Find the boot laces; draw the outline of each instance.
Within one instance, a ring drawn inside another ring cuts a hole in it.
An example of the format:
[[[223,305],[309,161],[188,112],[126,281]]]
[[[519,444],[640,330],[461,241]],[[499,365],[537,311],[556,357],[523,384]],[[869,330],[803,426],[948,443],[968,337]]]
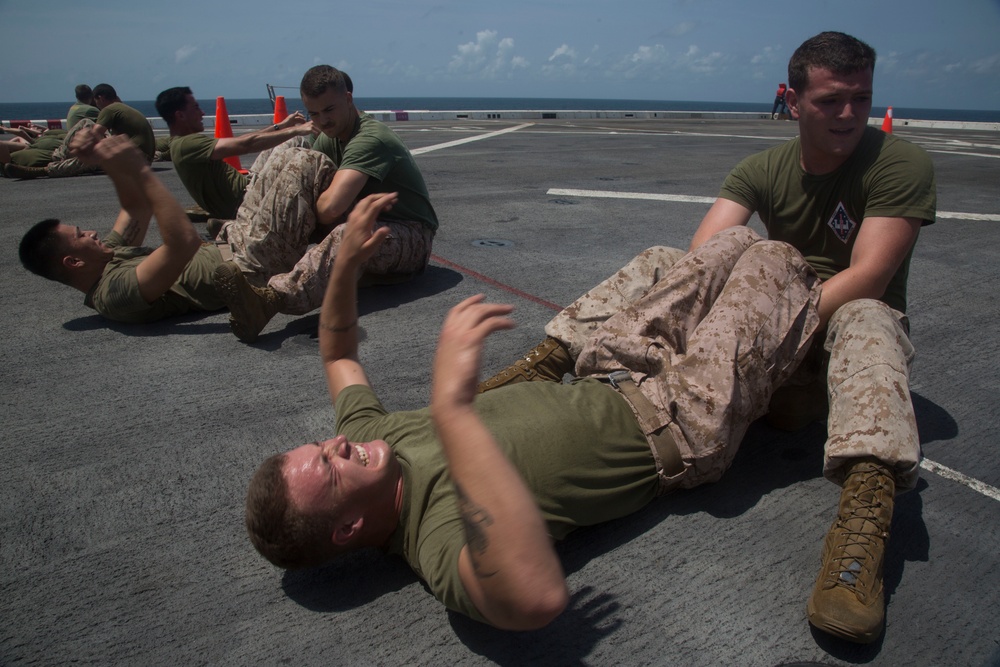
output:
[[[888,532],[883,526],[884,505],[880,499],[884,492],[878,478],[881,474],[877,471],[870,471],[865,474],[858,490],[852,496],[847,515],[840,518],[838,529],[838,538],[833,546],[833,550],[827,582],[850,589],[862,594],[869,592],[877,580]]]

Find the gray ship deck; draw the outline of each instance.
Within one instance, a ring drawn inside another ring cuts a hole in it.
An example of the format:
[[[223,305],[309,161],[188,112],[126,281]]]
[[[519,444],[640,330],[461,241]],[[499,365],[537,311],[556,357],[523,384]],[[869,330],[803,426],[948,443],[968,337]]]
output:
[[[181,318],[143,327],[110,325],[83,306],[81,294],[31,276],[20,267],[14,249],[27,225],[50,216],[104,233],[118,208],[107,177],[0,182],[5,299],[3,374],[0,565],[0,664],[394,664],[651,664],[768,666],[800,661],[839,665],[1000,665],[1000,494],[1000,463],[993,440],[998,421],[997,250],[1000,240],[1000,133],[899,127],[896,132],[930,150],[937,169],[940,219],[922,231],[910,273],[910,313],[917,354],[911,385],[926,463],[919,487],[898,498],[886,566],[887,626],[883,638],[868,648],[846,644],[813,632],[805,620],[805,603],[818,568],[821,541],[834,515],[839,490],[821,477],[823,425],[789,435],[755,424],[734,464],[719,483],[668,497],[625,519],[577,532],[560,545],[572,595],[571,609],[545,630],[523,634],[496,631],[445,611],[402,562],[366,552],[319,570],[283,574],[256,555],[243,533],[243,499],[249,476],[265,455],[332,434],[333,415],[317,355],[317,315],[276,317],[253,347],[239,343],[229,332],[226,312]],[[793,123],[763,121],[659,120],[411,121],[393,126],[416,153],[442,223],[431,268],[414,284],[362,291],[362,357],[375,387],[389,410],[424,406],[438,326],[450,306],[474,292],[515,304],[518,327],[489,340],[484,373],[493,373],[539,340],[550,315],[650,245],[685,246],[726,173],[740,158],[796,134]],[[153,165],[182,203],[191,202],[169,163]]]

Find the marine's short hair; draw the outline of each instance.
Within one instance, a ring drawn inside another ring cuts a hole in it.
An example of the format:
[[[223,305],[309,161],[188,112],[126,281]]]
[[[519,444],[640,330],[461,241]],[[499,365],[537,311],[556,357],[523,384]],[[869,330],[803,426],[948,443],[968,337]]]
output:
[[[347,84],[351,80],[344,73],[328,65],[318,65],[309,69],[304,75],[300,84],[300,95],[304,97],[317,97],[330,89],[341,92],[353,92],[353,83]]]
[[[801,95],[808,87],[809,68],[820,68],[829,70],[839,75],[847,75],[866,70],[874,70],[876,52],[871,46],[856,38],[840,32],[827,31],[819,34],[803,42],[792,55],[788,65],[788,75],[789,87]]]
[[[296,569],[321,565],[336,555],[338,551],[330,538],[332,534],[333,517],[325,515],[311,515],[301,512],[290,502],[287,483],[283,473],[286,458],[285,454],[277,454],[266,459],[252,477],[248,490],[245,508],[245,522],[249,538],[259,553],[276,566],[288,569]]]
[[[59,282],[66,283],[66,276],[62,264],[63,244],[55,231],[61,222],[57,219],[46,219],[32,226],[24,235],[19,246],[19,255],[22,265],[31,272],[42,277]]]
[[[78,102],[82,104],[91,104],[93,101],[94,93],[90,86],[86,84],[80,84],[75,87],[75,97]]]
[[[106,83],[101,83],[94,87],[93,92],[94,96],[109,99],[117,99],[118,95],[114,87]]]
[[[177,112],[186,107],[187,103],[187,95],[193,95],[191,87],[174,87],[162,91],[157,97],[155,101],[155,106],[160,116],[164,119],[168,126],[172,126],[175,121],[175,116]]]

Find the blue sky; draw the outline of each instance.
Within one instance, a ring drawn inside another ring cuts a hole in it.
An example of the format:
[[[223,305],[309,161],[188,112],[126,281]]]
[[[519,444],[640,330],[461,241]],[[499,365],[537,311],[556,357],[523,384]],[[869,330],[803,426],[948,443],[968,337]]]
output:
[[[823,30],[840,30],[866,40],[879,52],[875,81],[875,106],[981,109],[1000,109],[1000,0],[753,0],[503,0],[492,2],[477,0],[365,0],[354,3],[294,0],[244,0],[238,3],[211,0],[0,2],[0,102],[69,101],[76,83],[112,83],[125,100],[152,100],[161,89],[189,84],[199,97],[266,98],[265,84],[296,87],[304,70],[315,64],[328,63],[351,73],[359,97],[525,97],[770,102],[777,83],[784,80],[788,57],[803,40]]]

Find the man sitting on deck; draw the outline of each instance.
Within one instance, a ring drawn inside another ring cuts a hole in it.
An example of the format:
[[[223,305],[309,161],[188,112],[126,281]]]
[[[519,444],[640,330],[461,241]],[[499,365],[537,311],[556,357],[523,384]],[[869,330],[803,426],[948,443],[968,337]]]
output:
[[[94,103],[100,111],[95,123],[100,134],[109,133],[113,135],[126,135],[134,142],[149,162],[153,160],[155,149],[155,137],[151,126],[147,118],[139,111],[123,103],[118,96],[117,91],[109,84],[103,83],[97,85],[94,89]]]
[[[263,129],[227,138],[215,138],[204,134],[203,112],[189,87],[175,87],[163,91],[158,95],[155,104],[158,112],[165,121],[170,131],[170,158],[179,177],[193,200],[213,217],[223,220],[234,220],[251,179],[224,161],[227,158],[266,151],[294,138],[307,137],[313,133],[313,124],[297,112],[278,123]],[[250,171],[259,171],[270,154],[264,152]],[[308,146],[308,141],[299,145]]]
[[[824,475],[842,488],[838,513],[823,545],[821,569],[807,604],[808,620],[817,628],[852,642],[869,643],[881,636],[885,611],[882,572],[895,495],[916,486],[921,455],[917,426],[909,391],[909,369],[915,353],[908,336],[906,289],[910,260],[921,226],[935,220],[936,195],[933,165],[922,148],[867,125],[872,103],[875,52],[870,46],[844,33],[826,32],[804,41],[789,61],[787,102],[800,130],[797,138],[744,160],[728,175],[718,198],[695,233],[689,249],[695,251],[721,231],[744,226],[756,212],[768,230],[768,237],[795,245],[822,279],[819,313],[822,329],[804,363],[772,399],[768,419],[774,427],[793,430],[827,417]],[[558,381],[574,369],[574,361],[593,328],[618,311],[626,294],[642,295],[655,276],[651,268],[623,278],[606,296],[557,315],[545,328],[549,337],[510,367],[481,384],[482,392],[525,380]],[[681,251],[659,257],[657,270],[666,270]]]
[[[315,239],[328,235],[318,244],[325,248],[322,262],[327,269],[333,264],[343,231],[343,219],[358,199],[371,193],[397,192],[397,201],[391,210],[384,210],[379,223],[391,229],[390,239],[364,266],[366,284],[390,284],[406,281],[423,272],[430,257],[433,239],[438,223],[423,177],[410,152],[393,132],[354,106],[351,80],[338,70],[321,64],[305,72],[300,87],[303,102],[316,128],[322,132],[313,148],[325,157],[332,170],[324,169],[323,188],[312,201],[309,210],[298,214],[315,215]],[[244,255],[245,261],[226,262],[215,274],[231,312],[231,327],[240,340],[251,342],[276,312],[307,312],[320,305],[318,300],[310,299],[308,304],[290,305],[286,294],[283,307],[275,296],[275,278],[262,290],[252,283],[265,267],[251,256]],[[235,247],[267,243],[268,227],[239,225],[251,207],[260,207],[262,203],[252,200],[248,194],[239,210],[239,220],[224,226],[219,236]],[[311,295],[321,295],[326,284],[325,280],[311,284]]]

